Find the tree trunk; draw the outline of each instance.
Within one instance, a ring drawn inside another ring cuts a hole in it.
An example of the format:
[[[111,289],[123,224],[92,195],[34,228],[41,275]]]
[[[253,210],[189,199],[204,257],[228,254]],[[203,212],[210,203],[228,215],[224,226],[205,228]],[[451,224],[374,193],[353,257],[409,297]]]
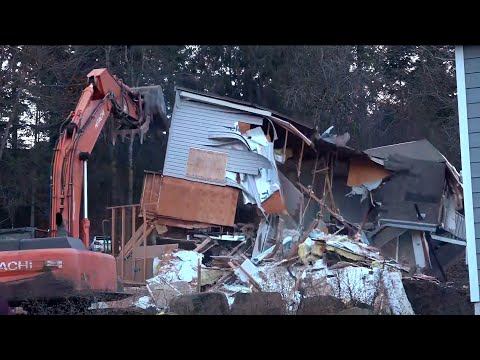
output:
[[[31,194],[30,216],[30,227],[35,227],[35,193],[36,191],[35,180],[32,185]]]
[[[105,51],[105,58],[106,68],[109,69],[110,67],[110,54],[112,46],[111,45],[107,45]]]
[[[120,205],[118,201],[118,190],[117,192],[118,187],[117,166],[116,154],[117,155],[116,147],[112,145],[113,146],[109,146],[110,157],[111,161],[111,172],[112,176],[111,183],[112,187],[111,188],[111,206],[115,206]]]
[[[18,103],[20,98],[21,93],[21,89],[14,89],[14,92],[16,92],[15,98],[12,109],[12,112],[6,126],[0,145],[0,160],[2,159],[4,151],[5,150],[9,135],[10,130],[12,127],[15,121],[17,114]]]
[[[12,150],[17,150],[18,148],[18,125],[17,116],[15,116],[14,120],[12,123],[12,128],[11,135],[12,133],[11,146]]]
[[[31,193],[30,216],[30,227],[35,227],[35,213],[36,191],[36,174],[37,176],[36,167],[37,161],[34,161],[33,166],[33,173],[31,177],[32,182],[31,189]],[[39,113],[40,112],[36,111],[35,116],[34,140],[34,144],[33,146],[34,152],[35,155],[38,141],[38,129],[37,129],[39,121]]]
[[[109,148],[111,169],[111,173],[112,177],[111,180],[111,184],[110,205],[112,206],[119,205],[118,198],[118,194],[117,189],[118,189],[117,166],[117,162],[116,158],[117,154],[116,147],[112,144]],[[110,70],[111,64],[111,60],[110,56],[112,48],[109,44],[105,49],[105,60],[106,68]]]

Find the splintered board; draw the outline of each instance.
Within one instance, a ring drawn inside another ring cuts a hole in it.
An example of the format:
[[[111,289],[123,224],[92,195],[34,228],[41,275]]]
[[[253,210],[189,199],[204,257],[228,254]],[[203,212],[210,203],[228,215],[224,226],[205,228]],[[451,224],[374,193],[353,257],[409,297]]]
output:
[[[158,206],[162,178],[161,174],[149,171],[145,171],[143,189],[141,199],[141,208],[148,212],[154,212]]]
[[[156,213],[157,215],[170,218],[204,223],[216,225],[233,226],[236,212],[236,208],[239,194],[239,189],[233,187],[213,185],[165,176],[162,180],[160,199]]]
[[[186,174],[188,177],[210,181],[215,182],[224,182],[225,178],[228,154],[220,152],[194,148],[190,148],[187,163]]]

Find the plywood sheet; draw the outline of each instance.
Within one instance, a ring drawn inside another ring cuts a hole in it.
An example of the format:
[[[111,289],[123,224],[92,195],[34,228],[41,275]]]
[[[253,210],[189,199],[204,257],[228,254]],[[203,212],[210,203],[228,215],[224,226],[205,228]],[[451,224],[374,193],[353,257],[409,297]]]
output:
[[[269,214],[275,214],[279,215],[283,214],[287,214],[287,210],[285,205],[284,200],[280,191],[275,191],[274,193],[263,202],[262,203],[262,207],[268,215]]]
[[[358,158],[354,158],[350,160],[350,163],[347,182],[347,186],[358,186],[362,184],[383,179],[392,173],[381,166],[367,159]]]
[[[135,270],[133,278],[133,281],[138,282],[140,283],[144,281],[144,261],[143,259],[136,259],[135,262]],[[151,258],[146,260],[146,267],[147,271],[146,276],[145,278],[148,279],[153,277],[153,259]]]
[[[156,215],[177,219],[210,224],[214,225],[233,226],[234,222],[239,192],[239,189],[226,186],[219,186],[170,177],[164,176],[162,180],[160,199],[156,212]]]
[[[186,175],[190,177],[204,180],[223,183],[225,180],[226,168],[227,166],[228,154],[221,152],[194,148],[190,148],[187,162]]]

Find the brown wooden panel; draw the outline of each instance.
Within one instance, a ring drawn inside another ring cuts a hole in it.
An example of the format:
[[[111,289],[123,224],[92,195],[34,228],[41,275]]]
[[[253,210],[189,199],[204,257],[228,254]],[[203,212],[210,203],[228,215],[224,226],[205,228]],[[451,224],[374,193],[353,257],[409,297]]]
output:
[[[125,260],[123,266],[124,264],[124,272],[122,280],[132,281],[133,279],[133,269],[134,265],[133,258],[128,258],[130,259]],[[122,260],[120,256],[116,259],[117,263],[117,275],[121,277]]]
[[[155,214],[147,214],[147,216],[155,217],[155,220],[157,224],[159,224],[170,227],[173,227],[189,229],[196,229],[207,228],[211,227],[211,224],[204,223],[192,221],[183,220],[179,219],[167,218],[168,217],[155,216]]]
[[[135,262],[135,271],[133,281],[143,283],[144,281],[144,260],[142,259],[136,259]],[[146,262],[146,267],[147,271],[145,279],[149,279],[153,277],[153,259],[147,259]]]
[[[268,215],[269,214],[287,214],[287,210],[282,196],[280,191],[276,191],[268,198],[263,202],[262,203],[262,207]]]
[[[156,213],[157,215],[167,217],[183,220],[205,223],[216,225],[233,226],[234,222],[238,197],[239,193],[239,189],[226,186],[219,186],[170,177],[164,176],[162,180],[160,199]]]
[[[358,186],[365,183],[383,179],[391,174],[388,170],[386,170],[381,166],[368,159],[355,158],[350,160],[350,164],[349,169],[347,183],[348,186]]]
[[[194,148],[190,148],[187,162],[186,175],[193,178],[223,183],[225,181],[226,167],[228,158],[228,154],[220,152]]]

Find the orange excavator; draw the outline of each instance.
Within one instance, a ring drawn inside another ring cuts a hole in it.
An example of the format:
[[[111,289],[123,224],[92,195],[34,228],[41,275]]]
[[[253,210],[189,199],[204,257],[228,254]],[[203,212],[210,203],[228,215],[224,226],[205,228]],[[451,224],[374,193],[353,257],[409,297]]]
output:
[[[168,122],[162,88],[158,86],[130,88],[106,69],[96,69],[87,74],[88,86],[84,89],[76,108],[62,126],[60,136],[55,148],[51,180],[51,224],[48,238],[12,239],[0,241],[0,295],[14,305],[22,304],[26,301],[38,301],[57,302],[67,298],[83,298],[116,299],[122,296],[121,285],[118,281],[115,258],[110,255],[88,250],[90,240],[88,210],[88,160],[102,129],[109,130],[113,141],[119,136],[123,139],[128,136],[132,142],[138,136],[143,143],[144,134],[152,127],[160,133],[168,131]]]

